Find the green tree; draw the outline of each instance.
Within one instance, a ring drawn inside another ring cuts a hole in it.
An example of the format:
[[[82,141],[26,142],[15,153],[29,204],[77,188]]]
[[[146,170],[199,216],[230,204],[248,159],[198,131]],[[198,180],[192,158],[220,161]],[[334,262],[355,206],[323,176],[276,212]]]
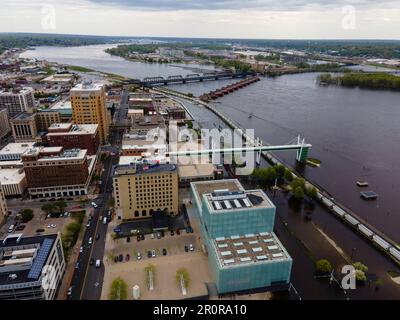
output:
[[[188,288],[190,284],[190,279],[188,271],[184,268],[181,268],[177,270],[176,275],[176,281],[179,286],[180,286],[181,282],[181,277],[183,277],[183,280],[185,288]]]
[[[317,196],[317,189],[314,187],[310,187],[306,189],[306,191],[307,195],[311,198],[316,198]]]
[[[318,272],[323,273],[328,273],[332,272],[333,268],[331,264],[328,260],[324,259],[321,259],[316,262],[316,268]]]
[[[112,300],[126,300],[127,298],[127,285],[125,281],[120,277],[117,277],[111,284],[111,286],[109,294],[109,299]]]
[[[55,208],[54,209],[54,205],[49,203],[42,205],[41,210],[45,212],[47,215],[53,213]]]
[[[293,190],[293,197],[298,200],[302,200],[304,197],[304,190],[299,186],[297,187]]]
[[[365,273],[366,272],[368,271],[368,267],[362,263],[360,262],[355,262],[353,265],[356,270],[359,270]]]
[[[187,128],[189,129],[193,129],[193,123],[190,119],[188,122],[187,120]]]
[[[360,270],[356,270],[356,280],[362,282],[366,281],[367,279],[365,274],[366,273]]]
[[[289,169],[285,169],[284,178],[287,182],[291,183],[293,180],[293,175]]]
[[[275,166],[274,167],[276,175],[276,178],[281,179],[283,179],[285,174],[286,169],[286,167],[280,164]]]
[[[59,211],[60,212],[64,212],[68,205],[67,205],[66,201],[62,200],[58,201],[54,203],[54,207],[57,207]]]
[[[21,214],[21,219],[22,223],[24,223],[28,222],[32,220],[34,216],[33,211],[32,209],[21,209],[19,213]]]

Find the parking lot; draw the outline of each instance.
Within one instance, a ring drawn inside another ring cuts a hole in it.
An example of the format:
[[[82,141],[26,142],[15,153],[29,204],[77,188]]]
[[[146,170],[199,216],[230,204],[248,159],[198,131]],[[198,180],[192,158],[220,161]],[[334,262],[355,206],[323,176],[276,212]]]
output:
[[[46,214],[39,208],[32,208],[33,212],[33,219],[26,223],[21,223],[18,225],[14,214],[10,217],[8,219],[7,223],[1,228],[0,233],[0,238],[2,238],[8,234],[8,227],[11,225],[17,226],[13,233],[22,233],[26,236],[32,236],[40,234],[53,234],[58,232],[62,233],[66,225],[72,222],[71,216],[64,216],[56,218],[47,218]],[[18,226],[24,226],[23,229],[18,230]],[[37,232],[38,230],[42,230],[41,232]]]

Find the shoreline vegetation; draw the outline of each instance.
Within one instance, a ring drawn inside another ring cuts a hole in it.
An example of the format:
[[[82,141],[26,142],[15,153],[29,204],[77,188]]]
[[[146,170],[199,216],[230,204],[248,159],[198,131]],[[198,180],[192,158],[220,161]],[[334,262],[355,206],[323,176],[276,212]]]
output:
[[[84,73],[97,73],[102,75],[105,76],[111,80],[119,81],[123,81],[129,79],[123,76],[111,73],[104,72],[97,70],[92,69],[80,66],[68,65],[67,64],[67,68],[72,71]]]
[[[400,91],[400,77],[391,74],[380,72],[368,73],[370,72],[351,72],[338,76],[334,76],[328,73],[326,74],[322,74],[317,77],[317,82],[321,85],[334,85],[354,88],[355,87],[371,89],[392,90]]]

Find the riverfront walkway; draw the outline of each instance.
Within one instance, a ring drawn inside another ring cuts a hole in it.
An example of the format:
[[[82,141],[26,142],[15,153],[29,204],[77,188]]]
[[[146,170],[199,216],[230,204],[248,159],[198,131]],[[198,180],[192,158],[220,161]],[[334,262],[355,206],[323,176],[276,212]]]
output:
[[[339,219],[354,230],[360,234],[374,246],[400,266],[400,246],[393,240],[362,219],[355,213],[340,203],[335,199],[325,190],[317,184],[305,179],[306,186],[315,188],[317,192],[317,198],[321,204],[322,204]],[[243,139],[254,146],[258,146],[261,140],[257,138],[255,139],[248,136],[241,127],[213,106],[197,98],[191,97],[176,91],[164,88],[158,88],[152,90],[184,99],[196,104],[202,105],[220,118],[232,129],[242,130]],[[301,177],[301,175],[293,168],[285,164],[269,152],[262,152],[263,158],[271,164],[274,165],[281,164],[290,169],[295,177]]]

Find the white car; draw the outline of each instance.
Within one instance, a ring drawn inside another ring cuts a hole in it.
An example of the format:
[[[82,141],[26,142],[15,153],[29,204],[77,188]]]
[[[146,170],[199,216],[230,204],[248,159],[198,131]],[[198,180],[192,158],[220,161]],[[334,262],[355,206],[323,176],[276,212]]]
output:
[[[137,260],[141,260],[142,257],[140,252],[138,252],[137,255]]]
[[[92,237],[90,237],[88,241],[88,244],[91,245],[92,243]]]
[[[80,248],[80,251],[78,252],[83,253],[84,248],[83,247],[82,245]]]
[[[189,246],[189,250],[192,251],[194,251],[194,247],[193,244],[190,244]]]
[[[154,251],[153,249],[151,253],[153,258],[156,257],[156,253],[155,250]]]
[[[95,202],[91,202],[92,207],[97,208],[98,206]]]
[[[96,268],[100,268],[101,264],[101,263],[100,259],[97,259],[95,263]]]

